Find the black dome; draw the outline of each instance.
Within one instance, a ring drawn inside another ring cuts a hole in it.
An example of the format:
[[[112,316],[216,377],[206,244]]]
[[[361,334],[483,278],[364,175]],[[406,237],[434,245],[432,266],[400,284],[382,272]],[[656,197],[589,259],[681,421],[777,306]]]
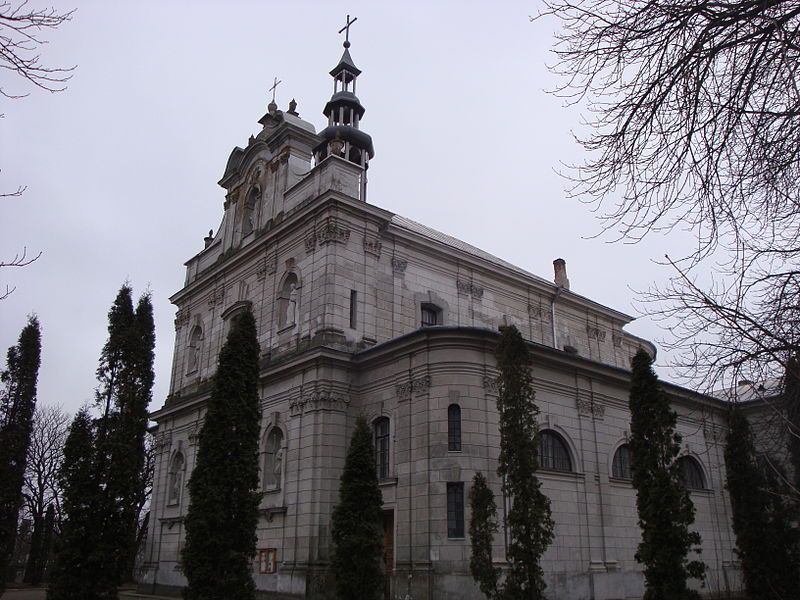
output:
[[[321,149],[327,146],[328,142],[337,139],[348,142],[361,149],[367,151],[370,159],[374,157],[374,150],[371,136],[364,132],[348,125],[334,125],[326,128],[318,134],[325,141],[317,146],[317,150]]]

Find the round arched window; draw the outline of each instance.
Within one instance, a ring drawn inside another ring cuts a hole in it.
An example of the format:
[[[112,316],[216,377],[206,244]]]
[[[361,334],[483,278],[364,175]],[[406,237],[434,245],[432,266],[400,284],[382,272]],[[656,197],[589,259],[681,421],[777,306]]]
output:
[[[631,454],[629,444],[623,444],[615,452],[612,462],[612,477],[623,479],[632,479],[631,462]]]
[[[686,488],[691,490],[706,489],[706,485],[705,480],[701,466],[695,458],[688,456],[684,456],[678,459],[681,471],[681,477]]]
[[[539,468],[557,471],[572,472],[572,463],[566,443],[560,435],[553,431],[549,430],[544,430],[539,433]]]

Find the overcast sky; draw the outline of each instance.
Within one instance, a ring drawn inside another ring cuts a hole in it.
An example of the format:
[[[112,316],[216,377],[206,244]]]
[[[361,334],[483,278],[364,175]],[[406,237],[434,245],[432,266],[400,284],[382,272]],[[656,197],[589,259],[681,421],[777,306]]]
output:
[[[601,227],[590,207],[565,195],[566,181],[557,174],[561,162],[579,162],[582,152],[570,135],[580,124],[580,112],[545,92],[557,84],[548,71],[554,21],[529,22],[538,2],[268,2],[150,1],[124,2],[79,0],[54,3],[60,11],[78,7],[71,22],[50,34],[41,60],[56,66],[78,65],[66,92],[55,94],[32,90],[2,70],[0,87],[9,92],[31,92],[27,99],[0,101],[0,190],[28,186],[23,198],[0,200],[0,257],[7,260],[24,247],[43,256],[25,269],[0,269],[0,289],[16,285],[15,293],[0,303],[0,349],[14,344],[29,312],[38,314],[43,330],[43,357],[39,380],[39,402],[74,410],[93,396],[98,356],[107,335],[107,312],[121,284],[129,280],[137,296],[148,288],[153,296],[157,329],[156,380],[152,410],[161,406],[166,395],[174,340],[174,308],[167,298],[183,286],[184,261],[202,249],[203,237],[220,223],[224,193],[217,184],[231,149],[259,131],[274,76],[281,80],[276,99],[282,110],[295,97],[300,115],[320,129],[326,122],[321,112],[333,89],[328,72],[342,55],[340,29],[347,13],[359,18],[351,30],[352,57],[362,72],[357,91],[366,111],[361,127],[373,136],[376,154],[370,165],[370,202],[464,240],[550,280],[553,258],[564,257],[573,291],[635,316],[632,291],[666,278],[669,272],[650,261],[689,242],[687,236],[654,237],[634,247],[593,237]],[[664,336],[655,324],[641,318],[626,329],[651,340]]]

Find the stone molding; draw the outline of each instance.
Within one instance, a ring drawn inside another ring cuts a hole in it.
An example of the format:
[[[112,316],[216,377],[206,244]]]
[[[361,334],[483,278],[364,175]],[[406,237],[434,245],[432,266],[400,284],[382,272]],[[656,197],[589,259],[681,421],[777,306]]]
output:
[[[219,304],[221,304],[224,302],[225,294],[225,290],[224,286],[220,286],[212,291],[209,296],[208,303],[209,308],[212,308]]]
[[[316,234],[312,231],[305,237],[304,242],[305,248],[307,253],[310,253],[314,251],[316,247]]]
[[[176,331],[183,326],[187,325],[189,323],[191,315],[191,311],[187,308],[181,308],[176,312],[175,321],[175,329]]]
[[[606,338],[606,331],[598,327],[594,326],[587,326],[587,332],[589,340],[596,340],[602,342],[604,342]]]
[[[474,282],[463,280],[457,279],[456,283],[459,294],[469,295],[476,299],[481,299],[484,292],[484,288],[473,283]]]
[[[328,217],[323,224],[317,231],[317,240],[320,246],[330,243],[345,243],[349,240],[350,234],[350,230],[340,225],[334,217]]]
[[[612,342],[615,347],[622,347],[623,339],[623,335],[613,334],[612,337]]]
[[[489,376],[483,376],[483,385],[487,394],[499,395],[499,388],[497,378]]]
[[[382,247],[382,243],[379,237],[364,236],[363,245],[365,254],[369,254],[375,256],[378,260],[380,257]]]
[[[431,385],[431,380],[430,376],[423,376],[404,383],[398,384],[396,386],[396,392],[398,399],[403,400],[410,399],[412,395],[422,395],[428,392]]]
[[[393,272],[402,275],[404,274],[408,264],[407,260],[396,257],[392,257],[391,262]]]
[[[324,410],[345,411],[350,403],[350,399],[345,394],[332,390],[318,390],[311,393],[301,395],[300,398],[291,401],[289,407],[291,416],[296,416],[304,413]]]
[[[576,399],[576,407],[580,415],[593,416],[598,419],[603,419],[605,410],[605,407],[590,400],[584,399]]]
[[[263,257],[256,274],[258,280],[263,281],[267,275],[273,275],[277,270],[277,256],[274,252],[267,256]]]

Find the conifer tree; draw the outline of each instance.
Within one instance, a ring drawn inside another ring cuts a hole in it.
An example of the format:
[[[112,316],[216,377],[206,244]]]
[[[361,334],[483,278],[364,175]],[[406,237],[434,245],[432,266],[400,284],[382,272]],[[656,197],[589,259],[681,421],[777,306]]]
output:
[[[490,600],[498,596],[498,583],[501,572],[499,568],[493,566],[492,559],[492,545],[494,534],[498,531],[497,510],[493,492],[489,487],[486,478],[479,472],[474,475],[469,497],[471,513],[469,532],[471,544],[470,571],[474,579],[479,585],[481,592]]]
[[[644,600],[681,600],[698,597],[697,593],[687,588],[687,578],[701,578],[706,567],[698,560],[688,561],[687,554],[693,546],[699,546],[701,539],[699,533],[688,531],[694,520],[694,507],[681,478],[680,465],[677,460],[680,451],[681,437],[675,430],[677,417],[659,384],[649,355],[641,348],[633,358],[630,395],[631,425],[631,467],[634,487],[637,492],[637,506],[642,537],[635,559],[644,566],[645,586]]]
[[[382,528],[382,497],[378,482],[371,430],[364,416],[359,416],[348,449],[344,469],[340,478],[339,501],[332,514],[331,536],[333,543],[331,566],[336,578],[336,596],[341,600],[357,598],[364,600],[376,600],[381,597],[384,581],[381,566],[383,549]]]
[[[792,482],[794,490],[792,494],[796,503],[800,503],[800,358],[796,350],[790,357],[786,367],[783,385],[783,399],[786,412],[788,429],[787,440],[790,462],[794,476]]]
[[[99,597],[97,583],[103,579],[101,572],[105,564],[104,557],[99,555],[98,545],[100,532],[97,520],[100,490],[96,476],[95,424],[85,406],[76,415],[70,427],[64,450],[64,457],[59,474],[59,479],[62,490],[62,515],[61,532],[55,543],[53,567],[50,572],[47,600],[94,600]]]
[[[538,429],[536,419],[538,408],[535,403],[528,348],[519,331],[513,326],[501,327],[501,337],[497,348],[498,384],[499,388],[498,405],[501,443],[498,473],[503,479],[503,486],[506,496],[512,500],[507,519],[510,538],[507,555],[509,568],[501,596],[507,600],[544,598],[545,583],[540,563],[541,556],[553,540],[553,525],[549,499],[541,490],[536,473],[538,466]]]
[[[0,376],[4,385],[0,398],[0,596],[5,588],[5,579],[15,542],[18,516],[22,498],[21,493],[26,465],[26,458],[31,435],[32,421],[35,408],[38,376],[41,351],[41,337],[38,319],[32,315],[20,334],[17,345],[8,349],[6,370]]]
[[[259,495],[257,491],[258,478],[259,406],[258,400],[259,348],[253,314],[248,310],[233,321],[226,341],[221,351],[204,422],[199,438],[196,464],[189,481],[190,503],[185,521],[186,541],[182,556],[184,572],[189,582],[183,593],[186,600],[254,599],[255,591],[251,570],[251,560],[255,553]]]
[[[800,598],[800,550],[797,530],[793,528],[781,495],[771,490],[764,472],[757,462],[753,433],[747,419],[737,407],[733,407],[730,413],[728,434],[725,451],[725,461],[732,511],[732,523],[745,586],[749,598],[761,600],[783,600],[789,598]]]

